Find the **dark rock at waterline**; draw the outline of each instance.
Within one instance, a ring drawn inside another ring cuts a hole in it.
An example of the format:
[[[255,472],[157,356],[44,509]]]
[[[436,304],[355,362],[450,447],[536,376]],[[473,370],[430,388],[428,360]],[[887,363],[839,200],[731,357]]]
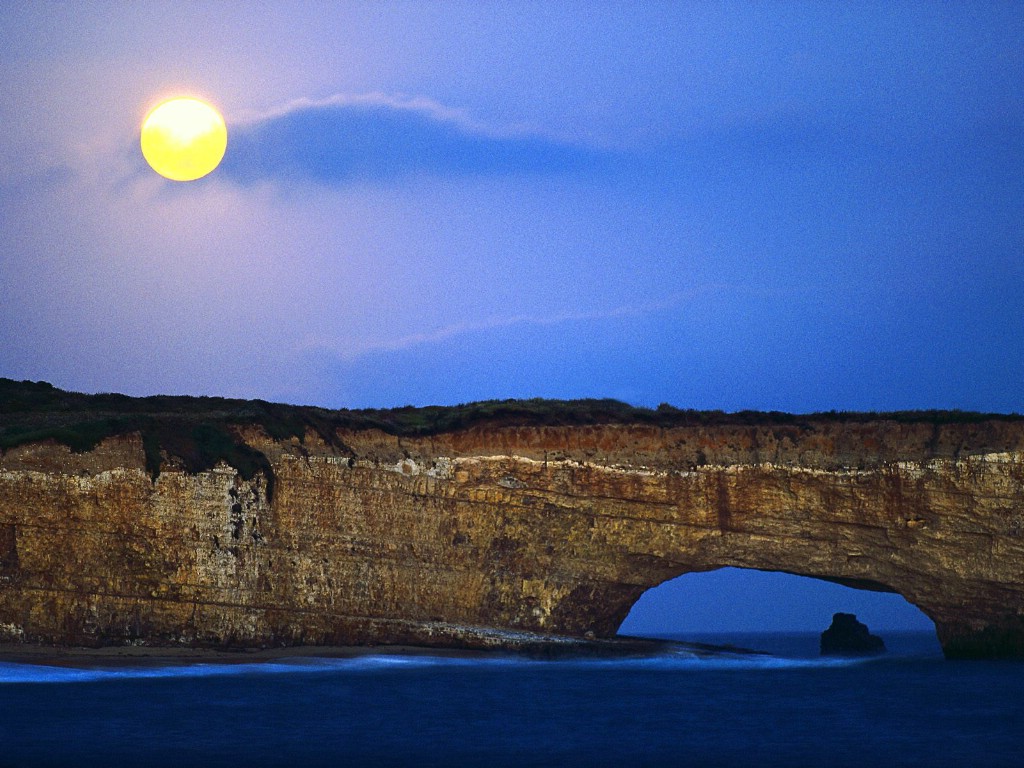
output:
[[[884,653],[886,649],[883,641],[880,637],[870,634],[866,625],[858,621],[854,614],[842,613],[835,613],[830,627],[821,634],[820,643],[820,655],[872,655]]]

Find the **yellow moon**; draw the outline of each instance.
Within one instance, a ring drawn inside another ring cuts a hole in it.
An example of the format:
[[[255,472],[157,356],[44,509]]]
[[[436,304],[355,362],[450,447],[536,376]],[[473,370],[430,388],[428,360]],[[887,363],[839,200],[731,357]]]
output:
[[[204,101],[188,97],[178,97],[160,103],[147,114],[141,127],[141,149],[146,160],[155,171],[166,178],[177,181],[191,181],[205,176],[216,168],[225,154],[227,143],[227,132],[224,119],[216,109]]]

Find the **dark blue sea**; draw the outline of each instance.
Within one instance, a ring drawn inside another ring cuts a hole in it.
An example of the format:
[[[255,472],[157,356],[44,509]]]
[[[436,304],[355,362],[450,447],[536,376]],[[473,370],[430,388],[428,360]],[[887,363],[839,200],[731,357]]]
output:
[[[1024,766],[1024,663],[946,662],[932,634],[885,635],[890,653],[870,660],[818,659],[816,634],[689,636],[683,639],[751,647],[771,652],[766,655],[727,654],[706,659],[671,653],[647,659],[550,661],[382,655],[342,659],[297,658],[261,663],[60,667],[0,662],[0,766],[385,766]]]

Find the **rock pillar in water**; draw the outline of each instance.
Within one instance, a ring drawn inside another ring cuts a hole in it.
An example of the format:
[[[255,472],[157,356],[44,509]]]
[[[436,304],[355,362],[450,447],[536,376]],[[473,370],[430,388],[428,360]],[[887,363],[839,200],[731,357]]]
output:
[[[820,655],[872,655],[884,653],[886,649],[882,639],[870,633],[866,625],[858,621],[854,614],[842,613],[834,613],[831,626],[820,635]]]

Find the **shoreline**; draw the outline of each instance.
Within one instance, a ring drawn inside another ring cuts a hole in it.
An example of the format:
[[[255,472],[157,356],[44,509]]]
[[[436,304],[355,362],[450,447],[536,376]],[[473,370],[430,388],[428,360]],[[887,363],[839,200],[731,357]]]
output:
[[[288,658],[354,658],[379,655],[410,656],[435,656],[465,658],[487,658],[496,655],[491,651],[398,645],[366,646],[297,646],[276,648],[230,649],[137,646],[75,647],[67,648],[48,646],[21,645],[13,646],[0,644],[0,662],[76,668],[133,666],[138,667],[182,666],[205,664],[237,664],[260,663]]]
[[[224,648],[135,646],[71,647],[24,644],[0,644],[0,662],[71,668],[185,666],[189,665],[262,663],[289,658],[319,658],[342,659],[376,656],[396,656],[480,659],[511,657],[537,661],[552,660],[634,658],[656,656],[667,653],[688,653],[699,659],[725,655],[761,655],[766,652],[732,646],[631,637],[618,637],[605,640],[583,641],[567,646],[562,642],[503,648],[461,648],[409,645],[321,646],[304,645],[269,648]]]

